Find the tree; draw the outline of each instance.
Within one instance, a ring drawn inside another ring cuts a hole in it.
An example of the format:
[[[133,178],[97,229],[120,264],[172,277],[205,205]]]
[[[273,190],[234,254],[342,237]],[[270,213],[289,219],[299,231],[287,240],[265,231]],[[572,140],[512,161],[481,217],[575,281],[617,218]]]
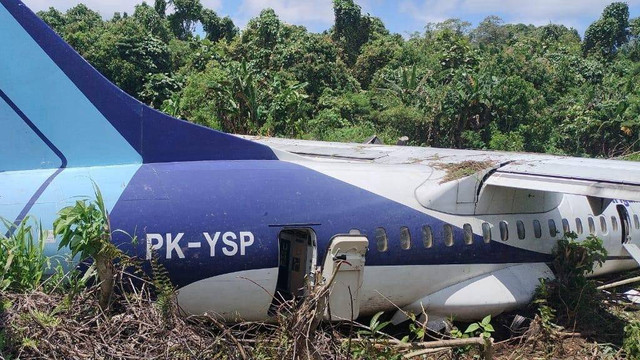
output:
[[[203,7],[199,0],[169,0],[169,4],[173,6],[175,12],[167,16],[174,34],[179,39],[184,40],[192,36],[196,24],[202,17]]]
[[[350,66],[354,65],[357,58],[360,53],[360,49],[369,39],[372,22],[370,16],[362,16],[360,7],[351,0],[333,0],[335,23],[332,36],[334,41],[338,42],[344,53],[345,62]]]
[[[166,16],[167,2],[166,0],[155,0],[154,4],[154,8],[158,15],[164,18]]]
[[[171,62],[169,50],[167,44],[147,31],[133,16],[106,25],[104,30],[91,46],[91,50],[86,56],[89,61],[93,63],[99,71],[109,78],[125,91],[133,96],[140,97],[145,86],[146,79],[154,74],[171,72]]]
[[[598,20],[590,25],[585,32],[583,44],[583,53],[586,55],[592,53],[599,54],[607,57],[613,55],[617,50],[621,46],[628,40],[629,32],[629,11],[627,3],[616,2],[607,6]]]
[[[36,14],[49,25],[55,31],[62,36],[64,31],[64,27],[67,23],[65,15],[61,12],[53,7],[49,7],[49,9],[45,11],[41,11]]]
[[[470,23],[456,18],[426,25],[424,33],[415,33],[406,39],[398,34],[390,34],[381,20],[364,13],[354,0],[333,0],[335,26],[322,33],[312,33],[303,27],[284,23],[272,8],[261,11],[240,33],[231,20],[203,7],[199,0],[156,0],[153,7],[141,3],[131,16],[116,14],[106,21],[82,4],[63,13],[51,8],[38,14],[111,81],[146,103],[193,122],[231,132],[358,142],[373,133],[393,144],[399,136],[410,136],[410,144],[446,147],[536,151],[593,156],[608,156],[640,151],[640,57],[640,18],[629,19],[628,6],[612,2],[581,40],[576,30],[557,24],[543,25],[503,24],[499,17],[489,16],[473,29]],[[201,22],[205,36],[195,36],[193,30]]]
[[[200,20],[203,26],[203,30],[205,31],[207,40],[208,39],[215,42],[224,39],[231,41],[238,33],[238,29],[229,17],[220,18],[215,12],[209,9],[203,9]]]
[[[509,37],[509,33],[507,28],[503,27],[503,20],[497,16],[488,16],[479,24],[477,28],[472,31],[470,35],[472,39],[472,41],[480,46],[499,46],[505,44]]]

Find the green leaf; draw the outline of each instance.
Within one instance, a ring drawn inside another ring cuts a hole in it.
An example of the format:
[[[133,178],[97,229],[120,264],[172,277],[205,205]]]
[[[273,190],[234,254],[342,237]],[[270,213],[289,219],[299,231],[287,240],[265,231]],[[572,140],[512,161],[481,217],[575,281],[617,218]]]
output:
[[[467,328],[464,333],[471,333],[479,329],[480,327],[481,326],[477,323],[471,323]]]
[[[380,317],[383,313],[382,311],[377,313],[371,318],[370,323],[370,327],[371,329],[375,328],[378,323],[379,316]]]

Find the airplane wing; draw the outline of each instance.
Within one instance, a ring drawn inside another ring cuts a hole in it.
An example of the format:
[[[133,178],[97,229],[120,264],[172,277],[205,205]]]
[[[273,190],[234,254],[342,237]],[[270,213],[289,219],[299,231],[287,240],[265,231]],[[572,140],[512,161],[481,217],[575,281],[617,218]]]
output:
[[[574,158],[557,158],[537,161],[514,161],[498,168],[485,180],[484,185],[490,185],[503,187],[582,195],[596,198],[640,201],[640,163],[626,161]]]
[[[552,208],[559,198],[552,199],[552,194],[571,194],[587,196],[595,211],[606,206],[611,199],[621,199],[640,202],[640,162],[600,159],[566,157],[558,155],[488,151],[443,149],[439,148],[327,142],[270,138],[266,137],[245,137],[255,141],[286,152],[312,159],[371,163],[391,165],[409,164],[431,167],[434,171],[416,191],[417,200],[425,207],[449,213],[474,213],[490,211],[486,206],[494,208],[502,193],[513,195],[514,191],[522,193],[522,200],[530,202],[521,211],[540,211]],[[494,167],[478,174],[447,183],[447,168],[451,165],[470,161],[492,163]],[[531,192],[536,192],[538,200],[544,197],[547,203],[538,207],[531,205]],[[482,204],[482,195],[493,198],[493,204]],[[452,196],[458,199],[452,202]]]

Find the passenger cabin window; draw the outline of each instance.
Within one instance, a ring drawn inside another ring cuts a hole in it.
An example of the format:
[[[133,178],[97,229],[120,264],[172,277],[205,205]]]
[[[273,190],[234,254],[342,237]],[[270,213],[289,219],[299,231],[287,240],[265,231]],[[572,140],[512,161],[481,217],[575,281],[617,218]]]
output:
[[[423,244],[425,248],[431,248],[433,245],[433,234],[431,226],[427,225],[426,225],[422,227],[423,239]]]
[[[576,218],[575,220],[576,224],[576,230],[577,234],[582,234],[583,232],[583,226],[580,218]]]
[[[634,225],[636,230],[640,229],[640,220],[637,214],[634,214],[633,217],[634,221]]]
[[[473,242],[473,235],[472,226],[469,224],[467,223],[463,225],[464,235],[464,241],[466,245],[471,245]]]
[[[569,223],[569,221],[565,218],[562,219],[563,231],[565,233],[567,233],[571,231]]]
[[[491,239],[491,226],[489,223],[485,222],[482,224],[483,238],[484,242],[486,243],[490,243]]]
[[[499,224],[501,240],[503,241],[507,241],[509,237],[508,225],[506,221],[501,221]]]
[[[518,237],[521,240],[525,238],[525,227],[523,221],[519,220],[518,220],[516,224]]]
[[[612,225],[612,230],[614,231],[618,231],[618,222],[616,217],[614,216],[611,217]]]
[[[551,237],[555,237],[557,234],[558,233],[556,225],[554,220],[553,219],[549,219],[548,221],[549,233]]]
[[[400,243],[401,247],[403,250],[407,250],[411,248],[411,236],[408,227],[403,226],[400,230]]]
[[[606,218],[603,216],[601,216],[599,217],[600,221],[601,232],[604,234],[608,233],[607,232],[607,227]]]
[[[590,234],[594,235],[596,232],[596,228],[595,223],[593,217],[588,217],[588,225]]]
[[[542,234],[542,231],[540,222],[536,219],[537,220],[533,220],[534,236],[537,238],[541,238]]]
[[[451,225],[449,224],[445,224],[443,228],[444,242],[447,247],[448,247],[452,246],[454,241],[453,234],[453,229]]]
[[[378,251],[383,252],[387,251],[388,249],[388,240],[386,232],[384,228],[378,227],[380,228],[376,228],[375,233],[377,247]]]

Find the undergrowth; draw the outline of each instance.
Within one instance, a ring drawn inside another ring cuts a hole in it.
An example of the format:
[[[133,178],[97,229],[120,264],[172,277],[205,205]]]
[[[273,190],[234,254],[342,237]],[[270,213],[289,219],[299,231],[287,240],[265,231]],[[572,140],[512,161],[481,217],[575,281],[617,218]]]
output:
[[[0,356],[4,359],[78,358],[263,359],[399,359],[407,357],[458,358],[474,358],[485,356],[496,330],[489,315],[479,322],[452,329],[448,335],[432,333],[412,314],[407,314],[410,320],[400,336],[392,336],[388,314],[379,313],[370,318],[367,325],[352,321],[324,323],[332,279],[307,284],[306,296],[277,304],[271,322],[243,322],[230,325],[213,316],[189,316],[180,310],[175,288],[162,264],[154,256],[150,261],[150,273],[142,272],[142,261],[126,257],[110,244],[111,231],[106,212],[96,187],[96,202],[82,201],[63,211],[56,223],[56,233],[61,234],[74,253],[97,260],[104,253],[112,272],[93,281],[98,267],[81,272],[73,268],[68,272],[59,264],[52,268],[51,261],[44,256],[44,235],[39,224],[28,218],[18,224],[4,224],[13,230],[0,238]],[[591,349],[604,357],[614,358],[623,355],[631,359],[640,359],[640,319],[628,319],[610,311],[611,303],[587,275],[607,258],[601,239],[591,236],[580,242],[575,234],[569,233],[557,243],[552,264],[556,276],[555,280],[541,282],[534,301],[535,317],[516,345],[501,354],[507,358],[527,357],[560,358],[568,356],[567,341],[577,334],[594,342]],[[468,342],[452,347],[429,349],[426,340],[444,340],[464,341],[468,338],[484,339],[486,348]],[[111,292],[105,304],[103,283],[110,281]],[[318,272],[314,279],[323,279]],[[46,278],[45,271],[53,274]]]
[[[35,220],[30,217],[26,217],[16,225],[4,219],[0,219],[4,225],[5,230],[0,233],[0,291],[7,291],[22,292],[32,290],[38,287],[44,275],[44,270],[50,266],[49,260],[44,254],[43,230]]]
[[[596,280],[588,277],[596,267],[602,265],[607,256],[602,240],[592,235],[579,242],[575,233],[566,233],[553,250],[553,260],[552,265],[555,276],[555,280],[541,280],[532,305],[535,310],[535,317],[521,339],[522,343],[518,351],[546,358],[566,358],[575,348],[588,347],[591,358],[618,358],[622,356],[633,359],[638,358],[640,345],[640,324],[636,321],[629,321],[619,309],[624,307],[616,294],[598,290]]]

